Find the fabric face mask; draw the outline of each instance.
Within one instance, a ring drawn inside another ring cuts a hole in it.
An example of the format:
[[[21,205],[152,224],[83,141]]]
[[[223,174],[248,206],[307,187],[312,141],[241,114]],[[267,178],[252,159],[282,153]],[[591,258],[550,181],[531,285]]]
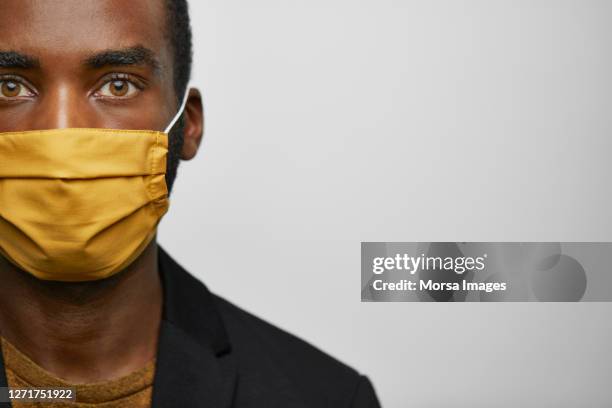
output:
[[[169,203],[165,178],[168,147],[168,134],[185,109],[188,90],[178,112],[164,132],[141,130],[86,129],[73,128],[33,131],[0,133],[0,253],[20,268],[43,280],[66,281],[86,281],[103,279],[121,271],[138,257],[154,237],[160,219],[167,211]]]

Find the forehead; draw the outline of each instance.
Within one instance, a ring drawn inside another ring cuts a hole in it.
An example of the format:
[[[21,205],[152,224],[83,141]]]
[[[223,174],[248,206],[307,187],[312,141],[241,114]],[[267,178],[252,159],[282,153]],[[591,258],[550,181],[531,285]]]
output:
[[[3,21],[0,25],[0,49],[22,51],[26,51],[40,57],[44,61],[44,56],[66,58],[88,55],[97,51],[142,45],[158,53],[161,60],[169,52],[165,35],[165,13],[164,2],[160,0],[0,0],[0,15]]]

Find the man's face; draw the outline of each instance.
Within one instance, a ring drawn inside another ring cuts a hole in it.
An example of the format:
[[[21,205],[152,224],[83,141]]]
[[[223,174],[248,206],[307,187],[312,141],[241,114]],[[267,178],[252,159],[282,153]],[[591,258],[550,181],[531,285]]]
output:
[[[166,12],[163,0],[1,0],[0,15],[4,16],[0,29],[0,132],[75,127],[163,130],[176,112],[177,100],[173,83],[173,66],[172,49],[166,37]]]

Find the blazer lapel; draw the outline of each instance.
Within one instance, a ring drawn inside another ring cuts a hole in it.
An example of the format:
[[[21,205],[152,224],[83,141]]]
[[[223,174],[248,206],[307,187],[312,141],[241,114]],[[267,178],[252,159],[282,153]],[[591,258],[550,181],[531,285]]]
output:
[[[159,267],[164,290],[163,320],[160,330],[155,377],[153,389],[152,408],[193,408],[197,407],[226,408],[231,406],[236,387],[237,373],[234,360],[230,352],[230,344],[220,316],[215,308],[211,294],[204,285],[185,271],[166,254],[163,249],[159,248]]]
[[[168,322],[163,322],[159,342],[158,356],[153,391],[152,408],[230,407],[235,387],[235,368],[229,355],[218,357],[209,349],[204,348],[179,328]]]

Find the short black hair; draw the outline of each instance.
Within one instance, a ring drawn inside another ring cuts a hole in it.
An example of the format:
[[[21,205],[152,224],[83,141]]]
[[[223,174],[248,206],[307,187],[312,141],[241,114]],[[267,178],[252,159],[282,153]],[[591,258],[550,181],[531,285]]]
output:
[[[168,35],[173,54],[174,72],[174,85],[178,101],[180,102],[185,91],[191,75],[192,62],[193,56],[192,33],[188,5],[187,0],[163,0],[166,2]]]
[[[177,110],[182,100],[191,76],[193,54],[192,35],[188,5],[187,0],[163,0],[166,4],[166,17],[167,35],[173,54],[174,88],[177,100]],[[180,159],[180,154],[183,146],[184,138],[183,132],[184,128],[184,121],[182,117],[177,123],[174,129],[171,130],[169,137],[169,150],[167,164],[166,183],[170,192],[172,188],[177,174]]]

